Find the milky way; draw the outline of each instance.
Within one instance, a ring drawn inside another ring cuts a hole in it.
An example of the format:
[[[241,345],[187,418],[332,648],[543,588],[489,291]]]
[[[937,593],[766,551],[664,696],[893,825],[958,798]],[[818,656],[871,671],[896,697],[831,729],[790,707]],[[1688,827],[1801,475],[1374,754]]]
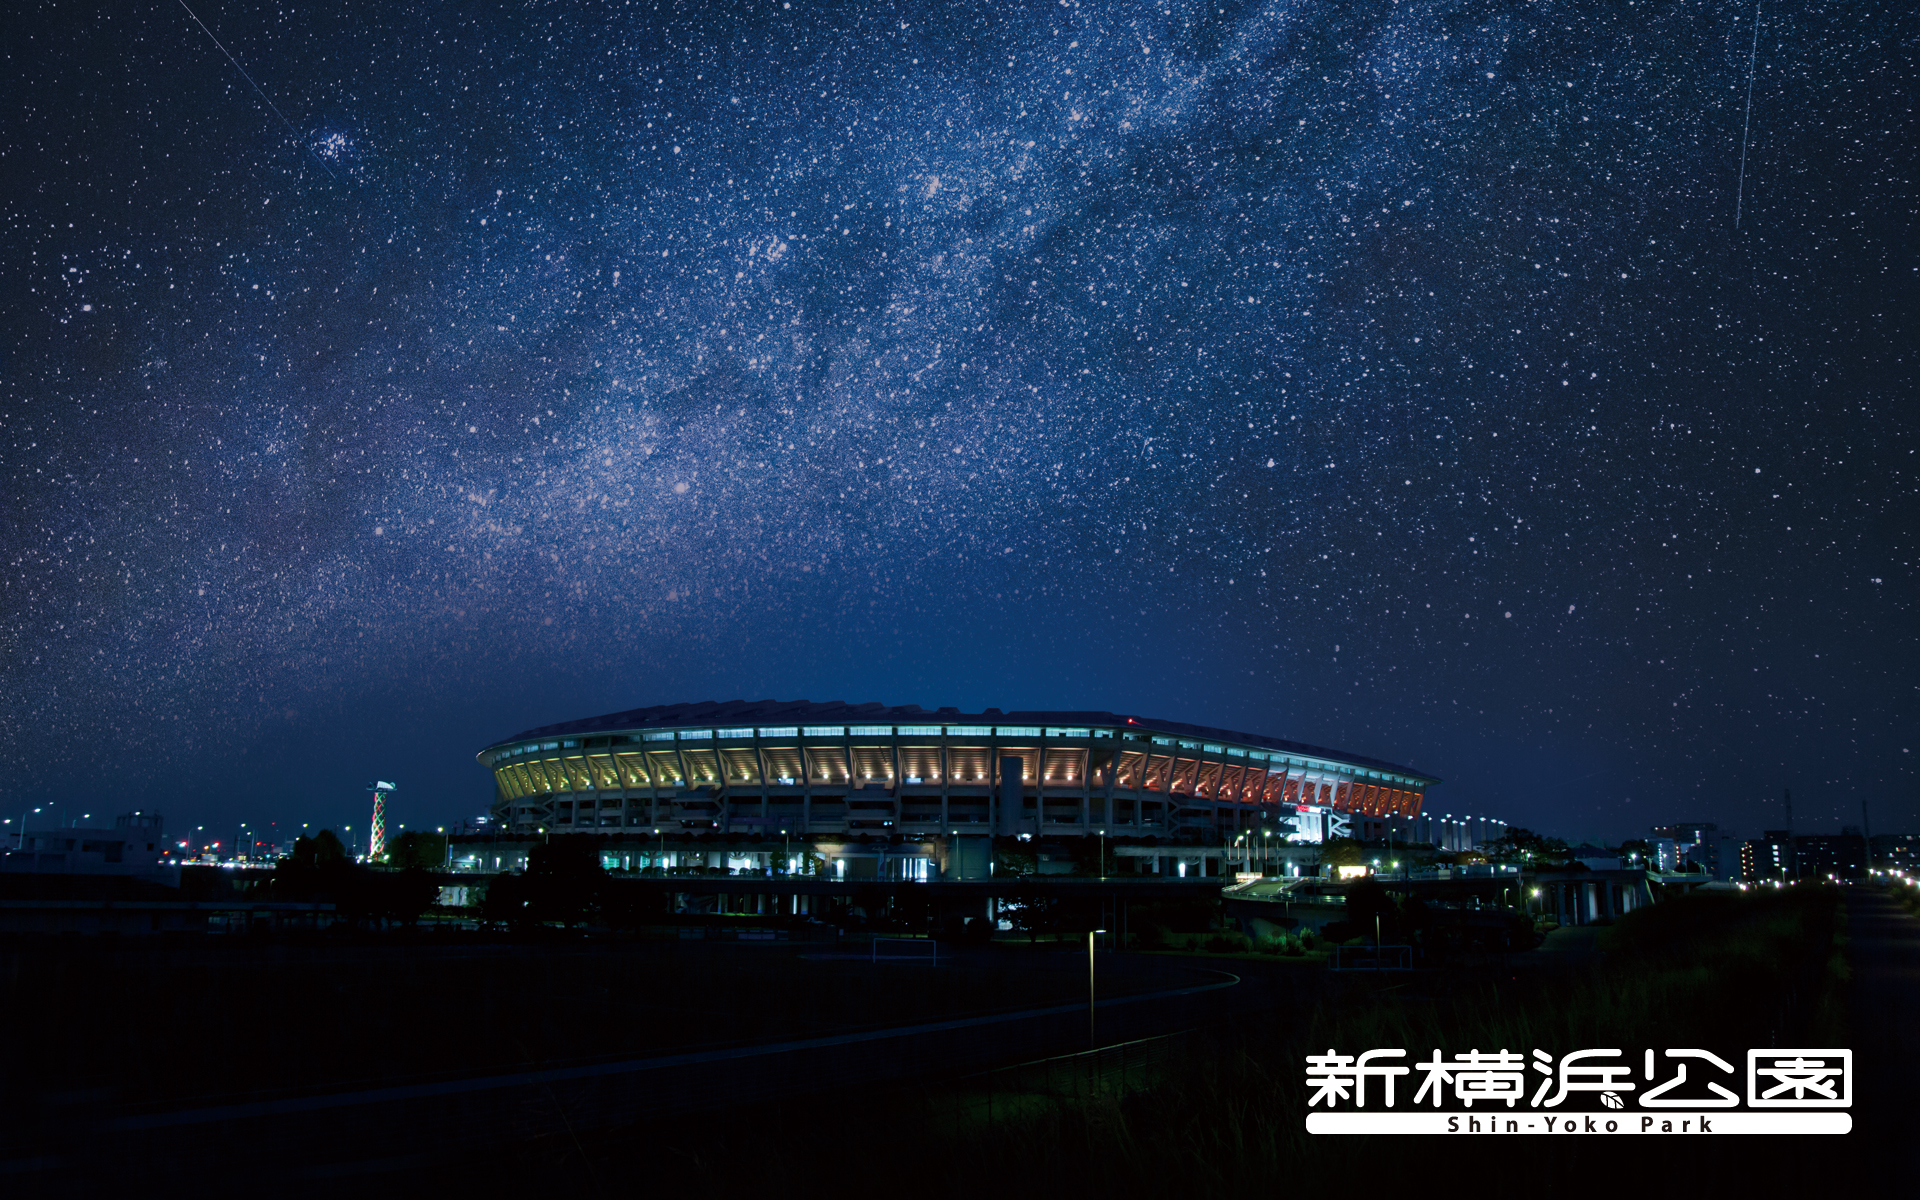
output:
[[[352,821],[376,772],[422,824],[473,814],[490,791],[472,752],[514,729],[635,705],[733,696],[1128,710],[1318,742],[1416,765],[1448,779],[1435,802],[1573,836],[1631,836],[1655,821],[1708,818],[1757,834],[1791,785],[1805,826],[1920,821],[1914,786],[1914,13],[1893,3],[1770,8],[1761,18],[1744,186],[1739,182],[1752,10],[1700,3],[1028,4],[993,10],[774,2],[745,5],[210,7],[195,9],[288,119],[291,134],[177,4],[108,12],[40,4],[10,39],[1,210],[8,334],[0,413],[5,575],[0,581],[0,737],[15,766],[0,803],[158,804],[182,820]]]

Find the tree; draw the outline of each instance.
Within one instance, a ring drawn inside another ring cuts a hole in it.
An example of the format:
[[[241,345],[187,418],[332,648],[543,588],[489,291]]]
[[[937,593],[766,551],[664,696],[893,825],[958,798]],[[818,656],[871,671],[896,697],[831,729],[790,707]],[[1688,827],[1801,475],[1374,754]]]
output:
[[[352,884],[359,867],[351,859],[341,841],[329,830],[323,829],[311,838],[304,836],[297,838],[290,854],[279,860],[265,887],[265,892],[275,900],[313,902],[336,901]]]
[[[1338,866],[1360,865],[1364,858],[1364,848],[1360,842],[1351,838],[1331,838],[1323,845],[1320,858],[1323,863]]]
[[[590,835],[563,835],[531,847],[525,875],[527,910],[534,921],[557,920],[567,924],[584,922],[597,907],[606,875],[600,856],[598,840]]]
[[[310,838],[304,836],[296,838],[289,860],[304,867],[315,868],[348,862],[350,857],[341,841],[331,830],[323,829]]]
[[[1072,846],[1073,873],[1085,876],[1109,876],[1117,873],[1114,839],[1087,836],[1077,839]]]
[[[448,839],[442,835],[418,831],[406,831],[389,844],[385,861],[391,866],[403,869],[440,870],[446,862]]]
[[[1486,844],[1483,849],[1489,861],[1529,861],[1537,864],[1563,861],[1569,856],[1569,848],[1562,839],[1548,838],[1521,827],[1511,827],[1504,836]]]
[[[412,926],[439,895],[439,885],[430,873],[414,867],[395,872],[382,872],[356,867],[349,883],[339,896],[339,910],[356,922],[389,922]]]
[[[1016,838],[998,837],[993,842],[995,876],[1016,876],[1033,874],[1037,868],[1037,856],[1030,842],[1023,842]]]
[[[1002,907],[1002,913],[1009,921],[1015,931],[1025,933],[1032,944],[1042,932],[1057,932],[1056,900],[1048,894],[1025,885]]]
[[[1394,933],[1397,922],[1398,913],[1393,899],[1377,881],[1367,878],[1356,883],[1347,892],[1347,919],[1359,927],[1363,936],[1375,934],[1377,919],[1379,932],[1384,936]]]
[[[1332,941],[1339,942],[1361,937],[1370,942],[1377,937],[1383,941],[1399,941],[1407,933],[1402,916],[1393,899],[1375,879],[1367,878],[1356,882],[1346,890],[1346,917],[1324,926],[1325,936]],[[1430,919],[1424,908],[1420,915],[1423,923]]]

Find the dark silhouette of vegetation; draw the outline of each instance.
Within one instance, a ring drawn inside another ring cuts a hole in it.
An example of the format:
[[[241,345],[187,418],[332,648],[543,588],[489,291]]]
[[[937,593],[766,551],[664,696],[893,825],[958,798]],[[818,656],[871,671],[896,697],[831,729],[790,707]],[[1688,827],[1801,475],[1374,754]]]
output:
[[[442,835],[417,831],[406,831],[389,844],[386,859],[388,865],[402,869],[411,868],[433,871],[443,870],[447,860],[448,839]]]
[[[1014,837],[996,837],[993,841],[994,875],[999,876],[1016,876],[1033,874],[1037,871],[1038,861],[1033,842],[1024,842]]]
[[[338,838],[328,829],[310,837],[298,837],[291,853],[279,861],[269,879],[254,889],[255,895],[268,900],[313,903],[333,903],[340,918],[355,926],[395,924],[413,925],[438,896],[438,884],[429,872],[414,867],[396,871],[370,869],[353,861]]]
[[[1343,920],[1330,923],[1325,927],[1326,937],[1337,942],[1357,938],[1399,943],[1403,935],[1400,910],[1391,897],[1377,881],[1370,878],[1357,882],[1346,893],[1347,916]]]
[[[1110,876],[1118,873],[1115,851],[1115,839],[1077,838],[1072,842],[1071,849],[1074,874],[1086,876]]]
[[[1538,864],[1545,864],[1567,860],[1570,853],[1569,845],[1562,839],[1546,837],[1520,827],[1511,827],[1504,836],[1483,845],[1481,849],[1488,862],[1517,862],[1526,861]]]
[[[1338,837],[1327,840],[1323,845],[1320,857],[1322,863],[1337,866],[1352,866],[1361,864],[1364,860],[1365,850],[1360,842],[1351,838]]]
[[[489,883],[482,905],[482,920],[521,926],[558,922],[568,926],[584,924],[601,913],[608,876],[601,862],[598,840],[588,834],[559,836],[532,847],[524,875],[500,874]],[[644,911],[645,903],[626,899],[621,906],[622,920]]]

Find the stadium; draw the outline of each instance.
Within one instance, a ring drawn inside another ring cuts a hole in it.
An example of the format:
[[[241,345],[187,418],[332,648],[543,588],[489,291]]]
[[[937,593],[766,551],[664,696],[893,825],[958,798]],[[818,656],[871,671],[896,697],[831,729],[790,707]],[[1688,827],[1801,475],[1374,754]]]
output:
[[[1297,844],[1348,835],[1358,818],[1405,827],[1419,818],[1424,792],[1439,779],[1393,763],[1272,737],[1102,711],[961,711],[951,708],[767,700],[654,706],[536,728],[486,747],[477,757],[496,780],[491,823],[504,834],[594,832],[620,838],[706,833],[922,841],[972,835],[1055,839],[1075,837],[1148,838],[1219,845],[1255,828]]]

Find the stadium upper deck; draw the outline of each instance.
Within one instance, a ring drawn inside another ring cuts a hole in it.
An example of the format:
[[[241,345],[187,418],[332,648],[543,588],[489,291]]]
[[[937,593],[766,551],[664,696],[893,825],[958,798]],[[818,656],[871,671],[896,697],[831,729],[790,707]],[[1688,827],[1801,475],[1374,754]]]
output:
[[[1101,711],[960,712],[956,709],[772,700],[662,705],[537,728],[487,747],[477,758],[496,776],[496,815],[506,828],[572,831],[647,828],[787,833],[1206,834],[1222,835],[1260,823],[1262,811],[1312,841],[1343,826],[1345,814],[1415,817],[1434,777],[1392,763],[1276,738]]]

